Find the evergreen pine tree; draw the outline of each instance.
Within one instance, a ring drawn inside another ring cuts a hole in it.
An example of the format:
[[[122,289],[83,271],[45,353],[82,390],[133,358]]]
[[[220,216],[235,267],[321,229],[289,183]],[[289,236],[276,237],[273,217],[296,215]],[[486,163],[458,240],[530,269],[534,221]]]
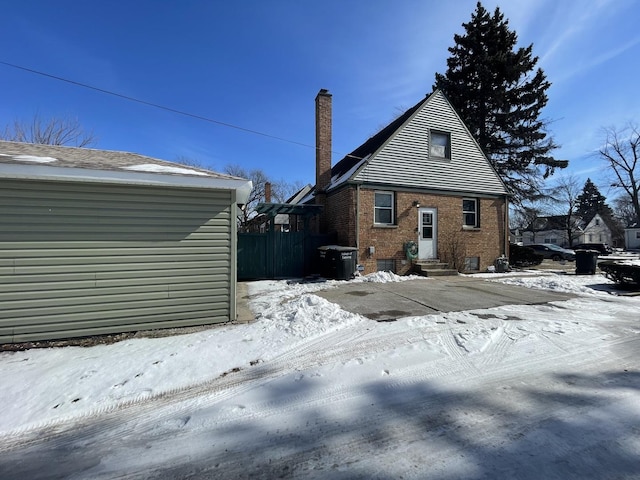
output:
[[[576,215],[580,217],[584,222],[588,222],[597,214],[599,214],[611,230],[613,245],[624,245],[624,226],[620,219],[616,217],[613,211],[606,202],[606,198],[599,191],[596,185],[589,179],[587,179],[584,186],[581,194],[576,197]]]
[[[555,159],[550,154],[557,146],[546,132],[547,123],[539,117],[548,100],[546,92],[550,85],[541,69],[534,70],[539,59],[532,56],[532,45],[515,50],[517,35],[509,29],[508,22],[497,7],[492,17],[479,1],[470,22],[463,24],[466,34],[454,36],[455,46],[449,48],[450,55],[445,75],[437,74],[434,87],[442,90],[457,110],[484,152],[506,184],[515,195],[516,203],[526,199],[534,199],[539,193],[540,181],[553,173],[555,168],[565,168],[569,162]]]
[[[613,216],[611,208],[606,203],[606,198],[599,191],[596,185],[588,178],[586,181],[581,194],[576,197],[576,212],[582,219],[589,220],[596,214],[600,214],[605,220],[609,220]]]

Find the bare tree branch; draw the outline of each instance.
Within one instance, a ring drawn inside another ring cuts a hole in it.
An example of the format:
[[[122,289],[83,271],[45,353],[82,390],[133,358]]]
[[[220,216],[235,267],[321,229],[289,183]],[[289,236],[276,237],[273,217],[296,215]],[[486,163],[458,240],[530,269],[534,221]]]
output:
[[[565,217],[564,226],[568,241],[571,247],[574,240],[580,236],[578,220],[576,216],[576,207],[578,202],[578,198],[582,190],[579,180],[573,175],[566,176],[561,176],[549,190],[549,196],[555,204],[559,205],[561,213]]]
[[[636,222],[640,223],[640,169],[638,168],[640,159],[640,129],[636,123],[629,123],[623,128],[608,127],[604,129],[605,140],[604,145],[599,151],[600,156],[609,166],[614,179],[611,186],[622,190],[630,200],[636,215]]]
[[[180,155],[176,157],[175,162],[183,165],[198,168],[206,169],[205,165],[199,160],[188,157],[183,155]]]
[[[272,185],[271,189],[272,201],[279,203],[284,203],[295,191],[296,183],[291,184],[283,180],[277,181],[270,180],[264,171],[259,169],[248,170],[238,165],[227,165],[223,171],[227,174],[251,180],[253,184],[253,189],[246,203],[239,212],[238,217],[238,226],[240,231],[244,231],[247,227],[250,221],[256,214],[255,210],[258,204],[265,201],[265,185],[268,181]]]
[[[83,129],[78,119],[73,117],[52,117],[48,119],[43,119],[39,114],[35,114],[33,118],[29,121],[15,119],[11,124],[5,126],[4,130],[0,134],[1,140],[40,144],[73,146],[76,147],[85,147],[93,145],[98,141],[93,132]]]

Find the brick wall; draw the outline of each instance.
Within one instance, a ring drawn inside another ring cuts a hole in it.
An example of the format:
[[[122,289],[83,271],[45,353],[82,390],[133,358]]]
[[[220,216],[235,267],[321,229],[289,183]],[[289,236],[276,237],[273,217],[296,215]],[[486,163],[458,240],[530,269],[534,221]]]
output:
[[[327,220],[327,233],[336,232],[338,244],[344,246],[356,246],[356,187],[349,186],[332,193],[327,199],[325,209],[325,216]]]
[[[365,274],[377,271],[377,259],[394,259],[397,274],[411,273],[412,265],[406,258],[404,246],[407,241],[418,241],[418,209],[413,205],[416,200],[423,207],[436,208],[438,213],[438,257],[445,257],[445,243],[454,238],[464,246],[466,257],[479,257],[479,271],[485,271],[503,251],[505,234],[504,199],[480,198],[480,228],[470,230],[462,228],[462,196],[450,196],[401,192],[395,193],[395,208],[396,224],[392,226],[374,226],[374,189],[360,188],[360,227],[358,263],[365,266]],[[355,219],[356,191],[355,187],[347,187],[328,197],[326,212],[329,220],[328,231],[335,231],[338,235],[338,241],[341,245],[356,246]],[[368,247],[374,247],[375,252],[370,255]]]

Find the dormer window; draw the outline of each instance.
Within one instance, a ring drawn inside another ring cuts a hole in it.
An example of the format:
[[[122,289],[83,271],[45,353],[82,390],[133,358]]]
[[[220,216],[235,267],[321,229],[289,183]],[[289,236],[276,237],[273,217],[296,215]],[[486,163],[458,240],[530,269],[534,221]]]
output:
[[[447,159],[451,158],[451,137],[449,133],[436,131],[431,130],[430,135],[430,156],[437,158],[443,158]]]

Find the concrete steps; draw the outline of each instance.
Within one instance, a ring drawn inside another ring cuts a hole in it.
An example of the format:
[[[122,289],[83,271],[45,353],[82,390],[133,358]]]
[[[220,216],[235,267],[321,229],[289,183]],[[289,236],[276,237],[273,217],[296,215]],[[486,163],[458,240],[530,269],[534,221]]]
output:
[[[451,276],[458,275],[458,271],[454,269],[449,269],[447,263],[443,263],[436,259],[432,260],[425,260],[419,261],[414,264],[414,269],[416,274],[428,277],[443,276]]]

